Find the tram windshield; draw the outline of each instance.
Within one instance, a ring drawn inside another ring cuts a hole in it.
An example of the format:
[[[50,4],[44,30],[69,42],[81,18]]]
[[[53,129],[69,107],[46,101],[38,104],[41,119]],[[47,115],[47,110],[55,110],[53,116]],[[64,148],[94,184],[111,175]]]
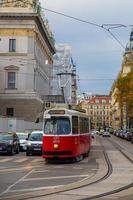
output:
[[[44,124],[44,133],[48,135],[66,135],[70,134],[71,130],[70,122],[69,118],[60,117],[56,118],[58,117],[54,118],[56,117],[51,117],[50,119],[46,119],[45,123]]]

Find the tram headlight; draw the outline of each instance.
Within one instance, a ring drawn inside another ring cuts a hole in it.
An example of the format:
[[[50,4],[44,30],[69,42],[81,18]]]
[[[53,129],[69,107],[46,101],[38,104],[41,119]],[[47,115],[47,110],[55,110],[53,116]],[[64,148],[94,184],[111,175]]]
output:
[[[54,149],[58,149],[59,147],[59,145],[58,144],[54,144]]]

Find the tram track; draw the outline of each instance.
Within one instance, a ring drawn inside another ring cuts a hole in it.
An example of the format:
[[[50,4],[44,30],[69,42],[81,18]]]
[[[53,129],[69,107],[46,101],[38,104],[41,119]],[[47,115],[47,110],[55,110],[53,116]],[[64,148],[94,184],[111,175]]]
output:
[[[8,197],[3,197],[2,200],[6,199],[6,200],[10,199],[11,200],[25,200],[31,198],[35,198],[44,197],[52,195],[57,194],[64,192],[70,191],[75,189],[79,189],[85,187],[101,182],[109,177],[112,173],[113,169],[110,161],[107,154],[104,150],[102,150],[106,167],[106,171],[103,176],[98,175],[100,174],[94,175],[92,177],[88,176],[88,178],[84,178],[84,179],[79,181],[75,183],[73,183],[53,189],[51,192],[51,190],[43,191],[42,193],[42,191],[34,193],[35,192],[30,193],[26,193],[22,195],[16,195]]]
[[[131,154],[130,156],[128,151],[127,151],[122,147],[121,146],[119,143],[117,143],[114,141],[110,139],[108,140],[111,144],[112,142],[113,147],[114,145],[116,149],[117,148],[129,161],[133,164],[133,157],[131,157]]]
[[[80,199],[82,200],[90,200],[99,198],[107,196],[120,192],[124,190],[131,189],[129,188],[133,187],[133,181],[132,183],[127,185],[111,191],[107,192],[97,195],[92,196],[90,197]],[[119,150],[122,154],[125,158],[126,157],[133,165],[133,159],[129,157],[131,156],[128,155],[128,152],[123,151],[122,147],[117,143],[112,140],[109,139],[108,141],[112,144],[114,144],[112,145],[116,147],[115,148]]]
[[[133,187],[133,183],[129,184],[125,186],[119,188],[108,192],[102,193],[98,195],[94,195],[89,197],[83,198],[80,200],[90,200],[99,198],[114,194],[120,192],[124,190],[126,190],[132,187]],[[103,146],[102,142],[100,142],[104,150],[103,151],[104,156],[106,160],[108,167],[108,171],[106,175],[102,178],[98,180],[87,185],[85,186],[89,186],[93,184],[96,184],[106,179],[112,174],[113,170],[113,168],[108,156],[104,148],[104,144]],[[124,152],[123,151],[119,144],[118,144],[113,141],[108,140],[116,147],[114,148],[117,148],[122,154],[122,156],[123,154],[125,158],[126,157],[132,164],[133,162],[133,160]]]
[[[42,191],[38,191],[30,193],[26,193],[22,195],[16,195],[8,197],[2,197],[2,200],[25,200],[37,198],[41,197],[45,197],[57,194],[68,192],[73,190],[91,186],[102,182],[103,181],[109,178],[113,172],[113,167],[106,151],[102,142],[101,138],[100,137],[100,142],[102,147],[102,151],[104,156],[104,159],[106,167],[106,172],[103,176],[99,178],[95,176],[89,177],[82,180],[78,182],[69,184],[58,188],[53,189],[52,191],[50,190]],[[122,187],[96,195],[89,196],[84,198],[80,198],[83,200],[88,200],[95,199],[103,197],[117,193],[130,188],[133,187],[133,182]],[[108,140],[115,148],[121,152],[123,156],[127,158],[132,164],[133,162],[131,158],[125,154],[118,144],[113,141],[109,140]]]

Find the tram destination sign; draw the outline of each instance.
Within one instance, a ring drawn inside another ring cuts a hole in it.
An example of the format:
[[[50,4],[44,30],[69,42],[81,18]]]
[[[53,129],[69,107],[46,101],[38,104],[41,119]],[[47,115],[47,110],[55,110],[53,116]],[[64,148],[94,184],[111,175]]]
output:
[[[65,110],[51,110],[47,113],[52,114],[58,114],[56,115],[60,114],[58,115],[62,114],[65,114]]]

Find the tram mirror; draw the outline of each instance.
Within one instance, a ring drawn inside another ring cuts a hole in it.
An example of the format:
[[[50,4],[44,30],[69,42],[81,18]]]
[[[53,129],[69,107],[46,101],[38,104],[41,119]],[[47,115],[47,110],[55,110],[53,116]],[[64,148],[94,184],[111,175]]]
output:
[[[45,119],[50,119],[51,117],[51,115],[47,114],[45,115],[44,116]]]

